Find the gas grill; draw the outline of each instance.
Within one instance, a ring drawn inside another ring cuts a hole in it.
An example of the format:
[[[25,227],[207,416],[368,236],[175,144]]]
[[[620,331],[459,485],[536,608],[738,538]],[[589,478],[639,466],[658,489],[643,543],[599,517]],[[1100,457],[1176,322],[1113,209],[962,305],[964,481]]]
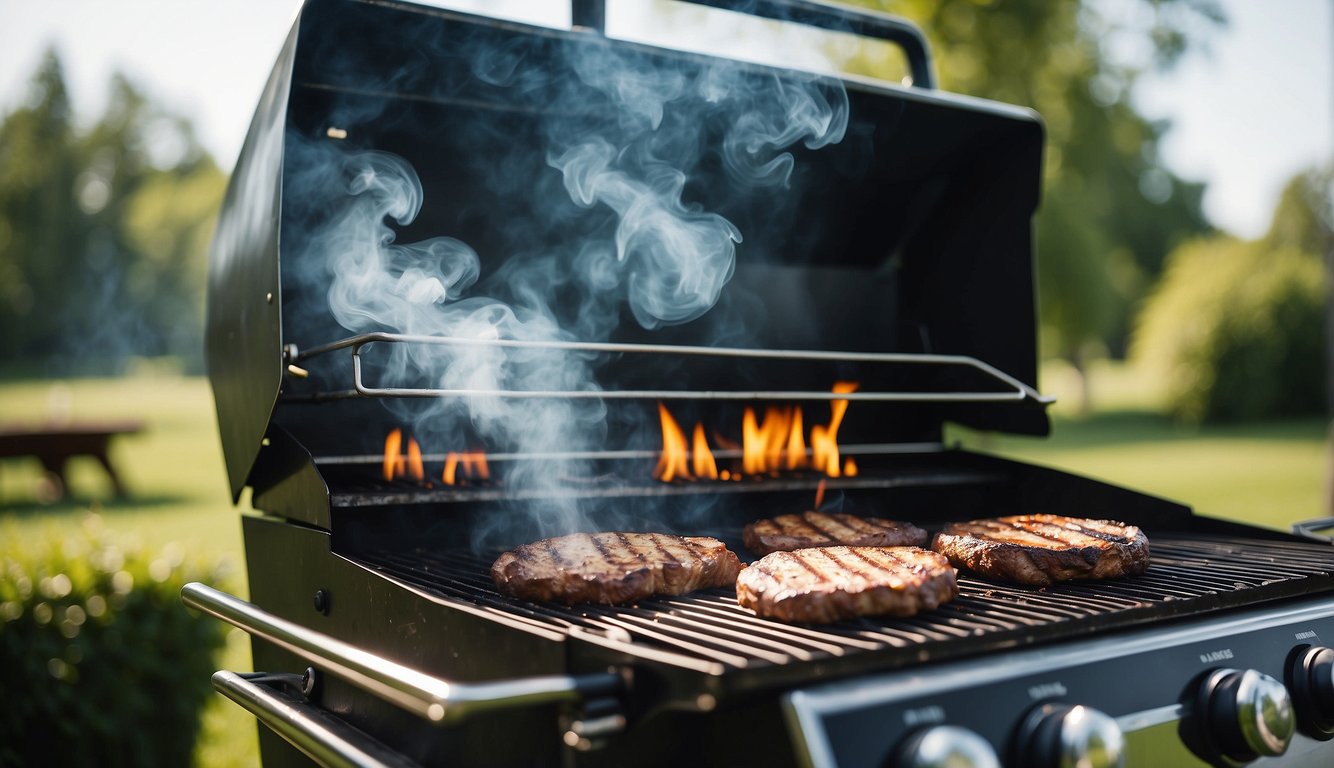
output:
[[[215,237],[209,278],[208,359],[231,490],[259,513],[243,516],[250,602],[193,583],[182,599],[251,633],[256,673],[217,672],[214,687],[258,717],[265,765],[552,765],[757,764],[810,766],[1330,765],[1334,752],[1334,550],[1326,540],[1210,519],[1168,500],[1062,472],[946,445],[945,423],[1033,436],[1048,433],[1047,398],[1038,392],[1031,220],[1039,199],[1042,126],[1031,111],[935,91],[928,50],[918,29],[891,17],[795,0],[697,3],[892,42],[905,52],[905,84],[820,76],[607,38],[600,2],[574,2],[571,29],[553,30],[385,0],[307,0],[279,57],[238,160]],[[1147,531],[1153,560],[1144,576],[1027,589],[960,573],[960,597],[930,613],[811,626],[760,619],[722,588],[616,606],[533,603],[499,593],[488,572],[498,554],[524,542],[581,530],[633,530],[717,537],[747,560],[741,530],[751,520],[810,509],[820,493],[827,508],[938,525],[1029,511],[1121,520]]]

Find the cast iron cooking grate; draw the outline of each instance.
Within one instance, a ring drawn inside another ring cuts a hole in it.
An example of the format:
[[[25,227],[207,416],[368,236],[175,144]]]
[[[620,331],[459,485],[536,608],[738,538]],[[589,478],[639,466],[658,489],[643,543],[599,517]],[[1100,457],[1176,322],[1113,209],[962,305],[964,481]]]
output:
[[[1145,575],[1131,578],[1069,583],[1038,589],[1004,585],[960,574],[960,597],[939,609],[910,618],[862,619],[821,626],[793,625],[760,618],[738,605],[731,589],[707,590],[679,597],[650,599],[625,607],[541,604],[500,595],[488,575],[493,556],[478,556],[466,551],[382,551],[358,558],[363,564],[433,597],[465,601],[484,609],[560,631],[586,629],[621,640],[631,654],[637,649],[657,658],[666,650],[681,664],[718,672],[872,656],[879,668],[1037,642],[1268,601],[1334,588],[1334,547],[1316,543],[1181,534],[1151,536],[1151,567]]]

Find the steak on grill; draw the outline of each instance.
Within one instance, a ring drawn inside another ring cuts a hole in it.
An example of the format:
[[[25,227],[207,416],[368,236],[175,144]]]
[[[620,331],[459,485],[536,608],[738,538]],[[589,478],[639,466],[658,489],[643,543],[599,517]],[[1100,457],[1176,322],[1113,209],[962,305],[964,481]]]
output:
[[[677,595],[704,588],[731,586],[741,567],[738,557],[719,540],[705,537],[685,537],[656,533],[599,532],[574,534],[527,543],[501,555],[494,563],[490,573],[499,590],[509,595],[540,602],[623,604],[654,595]]]
[[[1142,574],[1149,566],[1148,540],[1140,528],[1114,521],[1082,519],[1050,514],[1034,514],[948,524],[933,538],[932,549],[943,554],[954,564],[985,576],[1027,585],[1044,586],[1062,580],[1111,578]]]
[[[771,553],[742,570],[736,581],[737,602],[761,616],[789,622],[826,623],[859,616],[886,615],[904,617],[935,608],[958,595],[954,569],[942,555],[916,547],[860,547],[834,546]]]
[[[800,514],[785,514],[769,519],[758,520],[744,527],[743,540],[747,549],[761,556],[774,552],[838,545],[887,547],[892,546],[925,546],[929,537],[926,531],[910,523],[873,518],[862,518],[847,514],[807,511]]]

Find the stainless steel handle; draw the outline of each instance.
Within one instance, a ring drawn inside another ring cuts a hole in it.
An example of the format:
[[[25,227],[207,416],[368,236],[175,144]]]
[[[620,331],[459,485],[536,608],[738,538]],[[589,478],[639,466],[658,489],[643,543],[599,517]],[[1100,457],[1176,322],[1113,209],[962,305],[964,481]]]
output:
[[[908,61],[913,85],[922,88],[935,88],[935,77],[930,50],[924,33],[914,24],[906,19],[867,9],[852,8],[818,0],[684,0],[693,4],[738,12],[754,16],[893,42],[903,50]],[[605,35],[606,19],[606,0],[571,0],[571,24]]]
[[[261,675],[247,676],[224,670],[216,672],[212,678],[213,687],[256,717],[258,721],[325,768],[418,768],[418,764],[389,748],[343,721],[268,682],[277,681],[279,676]],[[299,676],[289,675],[295,680],[299,681]]]
[[[1291,533],[1322,542],[1329,542],[1334,541],[1334,537],[1320,532],[1334,529],[1334,517],[1325,517],[1301,521],[1291,524]]]
[[[605,694],[618,690],[621,678],[613,672],[577,676],[557,675],[478,683],[459,683],[447,681],[383,658],[348,643],[271,614],[252,604],[203,584],[191,582],[182,587],[182,600],[186,605],[223,620],[298,656],[321,669],[370,693],[438,724],[454,724],[478,712],[580,699],[587,695]]]

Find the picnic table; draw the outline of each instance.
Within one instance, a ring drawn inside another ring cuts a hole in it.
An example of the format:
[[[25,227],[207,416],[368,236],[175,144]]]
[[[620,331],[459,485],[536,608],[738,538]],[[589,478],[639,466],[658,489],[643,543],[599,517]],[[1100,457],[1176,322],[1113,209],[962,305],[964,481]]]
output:
[[[59,480],[58,496],[62,498],[67,487],[66,466],[69,459],[78,456],[90,456],[99,462],[109,476],[116,496],[126,496],[126,487],[108,457],[108,449],[113,439],[119,436],[138,433],[144,428],[142,422],[129,420],[117,421],[87,422],[76,421],[27,425],[0,425],[0,458],[36,457],[48,473]]]

